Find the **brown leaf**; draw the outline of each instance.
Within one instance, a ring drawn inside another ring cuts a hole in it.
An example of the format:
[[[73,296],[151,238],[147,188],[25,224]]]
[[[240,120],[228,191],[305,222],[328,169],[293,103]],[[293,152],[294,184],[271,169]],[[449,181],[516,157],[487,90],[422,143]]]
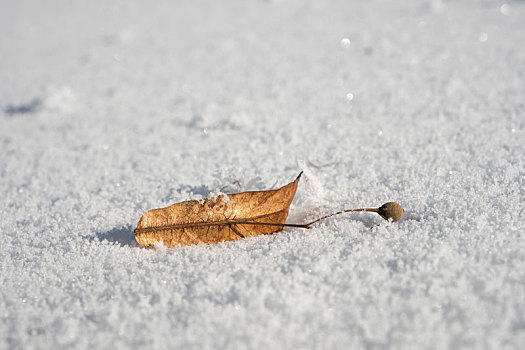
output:
[[[161,243],[167,247],[185,246],[202,243],[211,244],[264,234],[268,234],[282,230],[282,226],[278,226],[274,224],[284,224],[288,215],[289,207],[295,195],[302,172],[295,181],[277,190],[255,191],[224,195],[199,201],[194,200],[177,203],[165,208],[153,209],[142,216],[135,231],[135,237],[138,243],[147,247],[155,247]]]

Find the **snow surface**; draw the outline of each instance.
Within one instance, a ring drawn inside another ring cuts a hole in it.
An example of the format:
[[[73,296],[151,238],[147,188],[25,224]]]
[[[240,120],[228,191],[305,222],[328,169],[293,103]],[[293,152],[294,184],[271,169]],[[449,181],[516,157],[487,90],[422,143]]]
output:
[[[2,349],[99,348],[315,348],[319,349],[378,348],[524,348],[525,340],[525,2],[515,1],[276,1],[5,1],[1,1],[0,27],[0,345]],[[292,181],[301,170],[305,170],[288,222],[301,222],[344,208],[376,206],[394,199],[406,208],[405,218],[395,225],[369,213],[340,216],[319,223],[313,230],[287,229],[277,234],[216,245],[157,250],[141,248],[131,233],[145,210],[216,193],[275,188]]]

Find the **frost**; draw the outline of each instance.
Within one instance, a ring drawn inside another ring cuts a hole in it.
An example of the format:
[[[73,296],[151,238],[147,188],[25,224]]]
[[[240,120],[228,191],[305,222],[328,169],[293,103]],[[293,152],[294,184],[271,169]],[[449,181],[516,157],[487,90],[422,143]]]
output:
[[[77,100],[76,95],[73,90],[69,87],[65,86],[66,87],[51,87],[49,90],[48,95],[44,103],[45,107],[50,111],[54,112],[67,113],[73,111],[75,108]]]

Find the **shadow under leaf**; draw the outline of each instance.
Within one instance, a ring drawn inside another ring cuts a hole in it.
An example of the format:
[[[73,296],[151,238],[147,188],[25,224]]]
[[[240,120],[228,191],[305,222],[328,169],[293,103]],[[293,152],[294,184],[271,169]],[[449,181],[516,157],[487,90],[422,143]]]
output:
[[[128,225],[126,226],[114,228],[108,231],[96,234],[96,238],[101,241],[106,241],[119,244],[119,245],[124,246],[137,247],[141,246],[136,242],[132,225]]]

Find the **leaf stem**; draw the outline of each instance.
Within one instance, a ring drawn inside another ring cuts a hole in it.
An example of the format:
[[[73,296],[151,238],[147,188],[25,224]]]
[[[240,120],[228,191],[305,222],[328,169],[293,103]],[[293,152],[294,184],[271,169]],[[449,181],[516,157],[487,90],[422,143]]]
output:
[[[377,212],[380,210],[377,208],[360,208],[356,209],[350,209],[341,211],[327,215],[305,224],[298,224],[276,223],[250,222],[244,222],[242,221],[234,222],[238,224],[255,225],[276,226],[287,227],[295,227],[299,228],[312,229],[311,225],[328,218],[337,215],[349,212],[355,212],[364,211],[373,212]]]
[[[306,224],[307,228],[311,228],[309,226],[320,221],[328,218],[333,216],[349,212],[357,212],[362,211],[375,212],[379,212],[379,209],[377,208],[359,208],[357,209],[349,209],[341,211],[331,214],[327,215]]]
[[[146,228],[138,228],[134,230],[135,234],[144,232],[148,232],[160,230],[166,230],[202,226],[229,226],[238,236],[245,237],[235,229],[234,225],[244,225],[267,226],[292,227],[308,229],[312,229],[311,225],[328,218],[337,215],[349,212],[357,212],[362,211],[375,212],[379,212],[379,208],[359,208],[357,209],[350,209],[341,211],[327,215],[305,224],[270,223],[238,220],[232,220],[213,222],[204,222],[172,225]]]

